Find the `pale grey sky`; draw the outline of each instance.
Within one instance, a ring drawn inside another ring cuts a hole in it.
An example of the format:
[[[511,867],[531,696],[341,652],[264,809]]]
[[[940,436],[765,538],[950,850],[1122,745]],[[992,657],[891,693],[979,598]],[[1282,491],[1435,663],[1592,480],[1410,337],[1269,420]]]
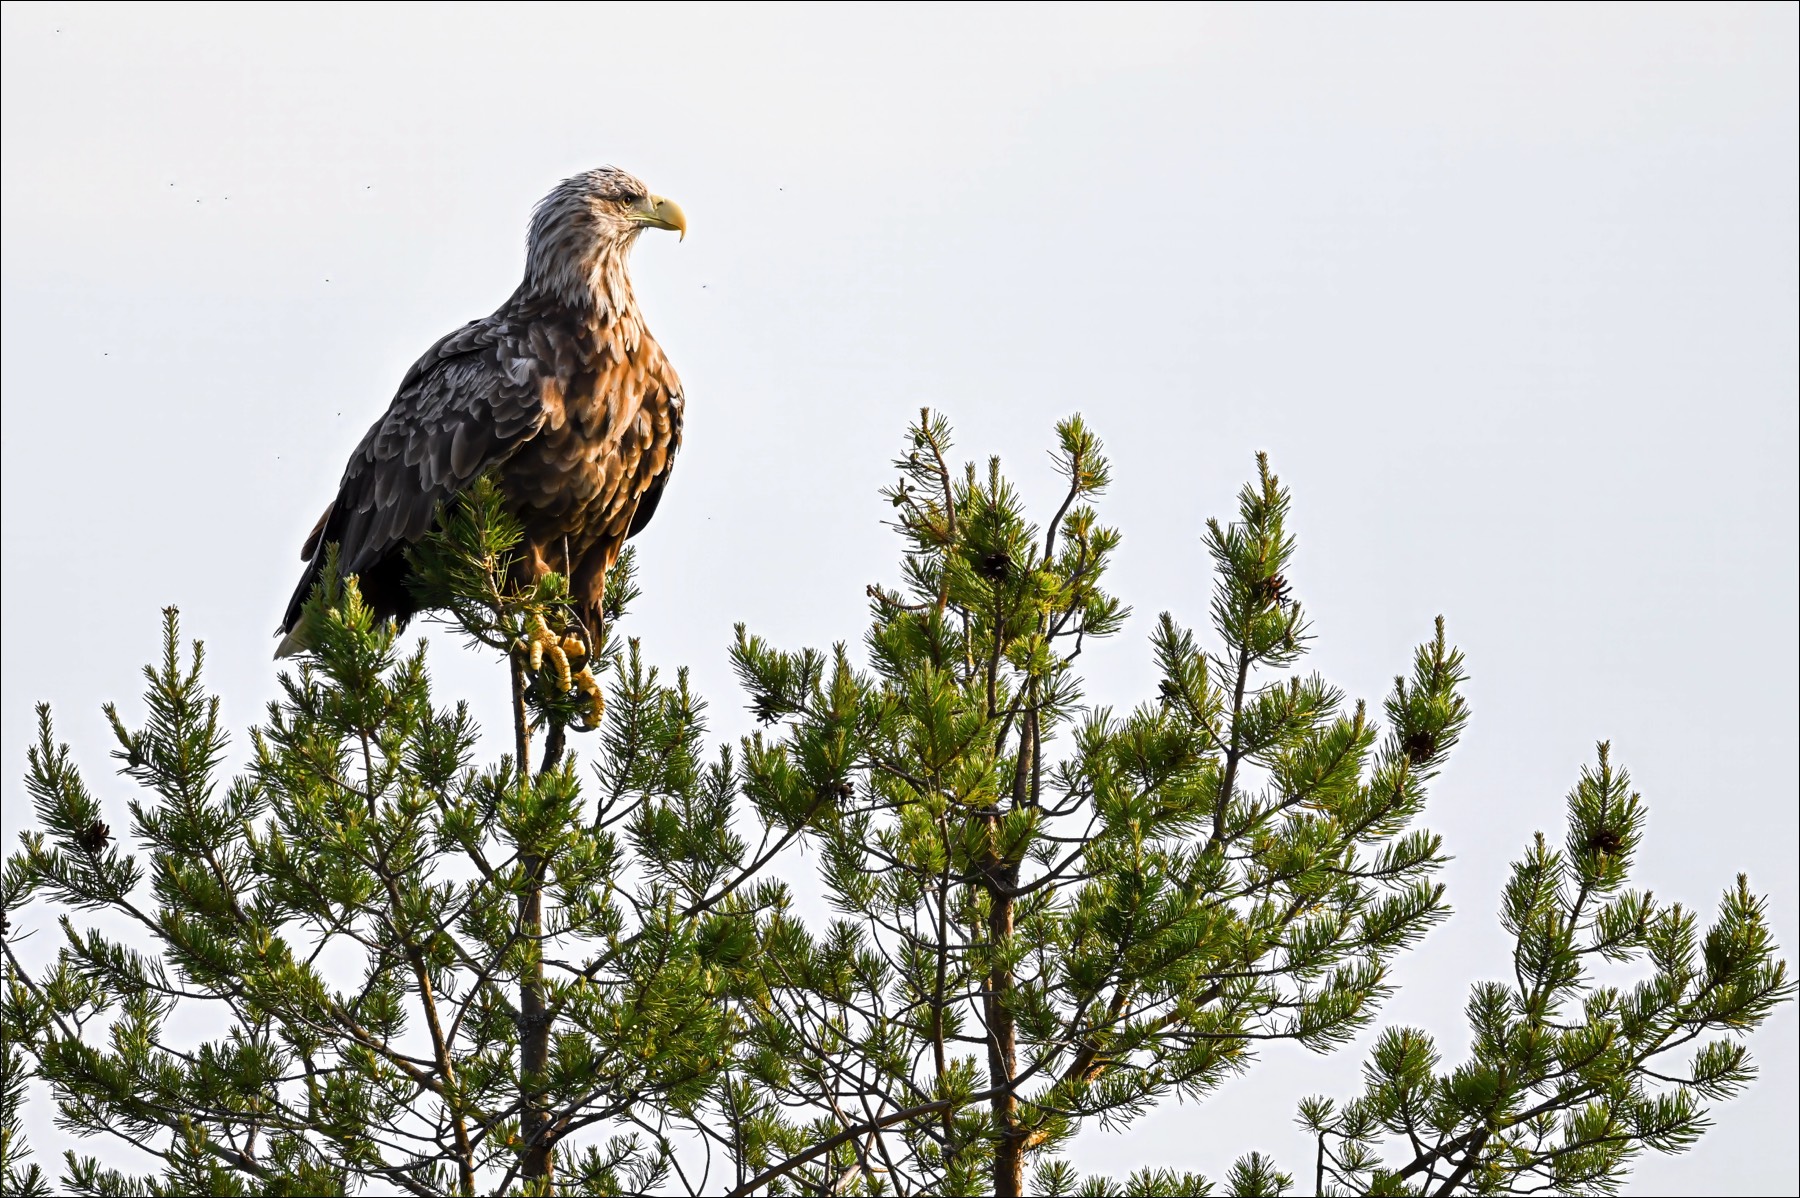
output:
[[[1737,870],[1748,870],[1790,955],[1800,940],[1796,751],[1796,7],[1710,5],[1259,7],[80,6],[4,6],[4,472],[0,793],[9,846],[29,805],[19,784],[33,700],[49,699],[104,802],[123,815],[99,704],[135,696],[163,603],[179,604],[240,735],[275,691],[270,634],[297,573],[297,547],[407,364],[440,334],[495,307],[516,284],[529,205],[564,175],[609,161],[631,169],[690,213],[688,241],[647,237],[634,256],[638,294],[689,393],[687,447],[640,555],[645,593],[633,622],[655,661],[690,664],[723,737],[748,727],[724,652],[736,620],[788,647],[857,638],[867,582],[894,578],[895,547],[876,494],[907,418],[923,403],[947,411],[969,456],[997,453],[1045,501],[1052,421],[1079,409],[1107,440],[1118,479],[1105,510],[1125,531],[1115,585],[1138,614],[1124,636],[1084,655],[1095,700],[1129,704],[1154,690],[1144,633],[1159,609],[1204,624],[1207,576],[1198,536],[1267,449],[1296,494],[1297,590],[1316,618],[1318,669],[1375,700],[1440,611],[1470,658],[1474,720],[1429,813],[1457,859],[1447,878],[1458,914],[1406,960],[1383,1022],[1419,1022],[1459,1051],[1467,984],[1508,969],[1494,908],[1508,862],[1537,829],[1558,830],[1564,794],[1604,736],[1652,805],[1641,883],[1707,911]],[[1311,1151],[1290,1120],[1300,1095],[1354,1089],[1362,1046],[1327,1059],[1283,1051],[1202,1106],[1175,1107],[1079,1147],[1085,1168],[1173,1165],[1220,1174],[1238,1152],[1259,1147],[1300,1171]],[[1646,1160],[1632,1193],[1796,1193],[1800,1037],[1791,1005],[1754,1042],[1764,1075],[1689,1156]],[[439,675],[500,724],[497,674],[439,637]],[[63,1141],[37,1124],[40,1155],[54,1163]]]

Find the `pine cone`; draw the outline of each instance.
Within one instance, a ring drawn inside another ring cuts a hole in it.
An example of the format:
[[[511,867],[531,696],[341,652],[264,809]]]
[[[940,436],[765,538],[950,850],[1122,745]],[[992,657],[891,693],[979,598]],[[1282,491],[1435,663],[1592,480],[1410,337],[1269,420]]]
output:
[[[77,845],[86,853],[97,856],[112,839],[109,825],[96,819],[75,837]]]
[[[1437,736],[1428,729],[1416,729],[1405,736],[1402,746],[1408,757],[1415,761],[1427,760],[1435,754],[1437,747]]]
[[[1601,828],[1594,831],[1587,840],[1589,850],[1602,855],[1611,856],[1617,855],[1624,848],[1624,838],[1621,832],[1612,828]]]
[[[1284,575],[1278,573],[1258,582],[1253,589],[1253,593],[1259,607],[1286,605],[1290,598],[1290,587]]]

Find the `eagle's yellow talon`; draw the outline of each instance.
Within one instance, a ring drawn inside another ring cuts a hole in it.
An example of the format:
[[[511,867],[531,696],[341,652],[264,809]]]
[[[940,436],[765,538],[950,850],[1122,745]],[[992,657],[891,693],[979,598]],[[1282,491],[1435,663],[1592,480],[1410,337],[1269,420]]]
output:
[[[588,668],[584,667],[573,676],[573,682],[588,699],[588,728],[597,727],[602,720],[606,706],[602,687]]]
[[[555,669],[559,689],[566,693],[571,690],[573,686],[568,658],[561,647],[555,644],[551,644],[545,647],[544,652]]]

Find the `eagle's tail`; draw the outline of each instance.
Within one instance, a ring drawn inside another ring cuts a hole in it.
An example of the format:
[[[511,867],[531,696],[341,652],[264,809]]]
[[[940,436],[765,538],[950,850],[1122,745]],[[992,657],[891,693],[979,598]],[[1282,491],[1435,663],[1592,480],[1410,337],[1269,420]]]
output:
[[[281,637],[274,654],[274,659],[279,660],[293,656],[309,647],[308,622],[305,617],[305,605],[319,577],[319,570],[316,564],[309,566],[292,600],[281,627],[276,629],[275,635]]]
[[[337,548],[335,543],[318,547],[316,535],[308,541],[316,550],[309,560],[287,607],[281,624],[274,634],[282,638],[273,657],[278,660],[293,656],[311,646],[306,617],[306,605],[322,578],[327,579],[328,588],[338,577]]]
[[[328,565],[335,571],[335,557],[335,548],[321,553],[321,543],[336,506],[335,501],[327,506],[309,533],[302,547],[300,557],[307,565],[286,609],[281,626],[273,634],[282,638],[274,654],[275,661],[290,657],[309,647],[302,633],[302,619],[305,605],[321,576],[322,569]]]
[[[309,619],[308,606],[316,590],[323,590],[321,607],[329,609],[340,605],[344,586],[354,578],[362,600],[376,621],[393,620],[396,631],[403,630],[418,607],[411,590],[411,568],[402,545],[358,571],[346,571],[340,563],[336,541],[319,544],[292,596],[282,622],[275,635],[282,637],[274,656],[278,660],[312,648],[313,619]]]

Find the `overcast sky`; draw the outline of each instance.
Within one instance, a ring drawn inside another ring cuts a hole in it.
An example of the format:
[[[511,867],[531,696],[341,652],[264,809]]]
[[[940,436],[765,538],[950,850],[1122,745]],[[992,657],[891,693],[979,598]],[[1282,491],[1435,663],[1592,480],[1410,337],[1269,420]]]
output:
[[[1470,660],[1474,719],[1427,818],[1458,857],[1447,878],[1458,914],[1405,960],[1383,1022],[1422,1023],[1459,1054],[1467,984],[1509,971],[1495,907],[1508,862],[1538,829],[1560,834],[1563,796],[1606,737],[1652,809],[1638,883],[1709,912],[1737,870],[1748,871],[1789,954],[1800,941],[1796,860],[1796,7],[1713,3],[1691,6],[765,8],[621,6],[124,7],[8,4],[4,11],[3,809],[9,846],[30,807],[19,783],[34,700],[49,699],[117,828],[127,822],[99,704],[135,698],[164,603],[204,640],[237,742],[276,691],[271,634],[299,570],[298,547],[406,366],[441,333],[495,308],[516,285],[529,206],[561,177],[604,162],[624,166],[687,209],[688,240],[646,235],[633,260],[642,307],[687,385],[686,447],[640,554],[644,594],[631,624],[656,662],[691,665],[723,737],[749,726],[725,653],[736,620],[790,648],[860,636],[866,583],[897,577],[878,489],[907,420],[924,403],[949,413],[966,455],[998,453],[1049,514],[1051,424],[1080,410],[1108,442],[1117,481],[1103,509],[1125,531],[1114,584],[1137,613],[1124,636],[1083,654],[1095,700],[1127,705],[1155,693],[1146,633],[1158,610],[1204,625],[1208,576],[1198,537],[1267,450],[1295,494],[1296,590],[1316,619],[1315,666],[1352,693],[1379,700],[1440,611]],[[1077,1148],[1084,1168],[1172,1165],[1220,1174],[1239,1152],[1260,1147],[1302,1172],[1311,1150],[1291,1121],[1297,1097],[1354,1090],[1366,1040],[1331,1059],[1285,1050],[1202,1106],[1174,1107]],[[1752,1043],[1764,1073],[1690,1155],[1644,1162],[1632,1193],[1796,1193],[1797,1020],[1789,1004]],[[437,638],[438,676],[502,729],[500,670]],[[64,1141],[36,1120],[39,1156],[54,1166]]]

